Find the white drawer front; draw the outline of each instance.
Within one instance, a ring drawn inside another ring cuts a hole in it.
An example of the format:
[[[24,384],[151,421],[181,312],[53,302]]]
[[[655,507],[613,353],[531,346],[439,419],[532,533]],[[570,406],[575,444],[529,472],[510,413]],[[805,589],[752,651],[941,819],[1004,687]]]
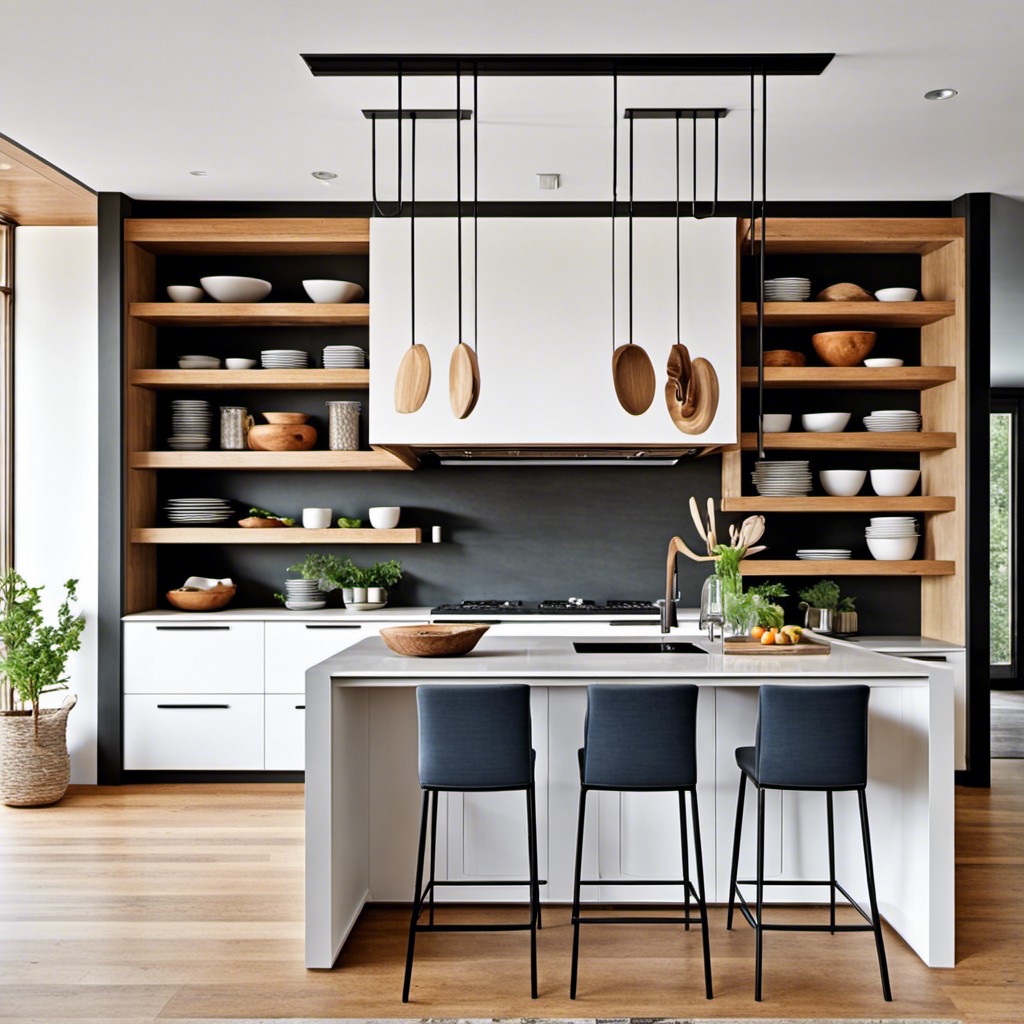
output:
[[[263,694],[242,694],[232,693],[193,695],[165,693],[152,695],[130,694],[124,697],[124,767],[128,770],[262,770],[264,766],[263,747],[264,699]]]
[[[290,694],[267,694],[265,698],[265,723],[264,766],[266,771],[304,771],[305,713],[304,698],[300,695]]]
[[[261,693],[263,689],[263,622],[208,623],[161,625],[146,622],[130,623],[124,625],[124,675],[123,688],[125,693],[162,694]]]

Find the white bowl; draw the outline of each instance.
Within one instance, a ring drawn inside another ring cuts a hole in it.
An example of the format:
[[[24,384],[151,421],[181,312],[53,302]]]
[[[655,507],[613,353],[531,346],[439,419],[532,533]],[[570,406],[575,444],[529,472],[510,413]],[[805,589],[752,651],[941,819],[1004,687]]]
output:
[[[819,432],[840,432],[845,429],[851,417],[850,413],[837,412],[839,413],[825,413],[805,414],[800,417],[804,431]]]
[[[201,302],[205,296],[203,289],[199,287],[188,285],[172,285],[167,287],[167,292],[172,301],[177,302]]]
[[[917,548],[919,538],[915,536],[901,538],[867,538],[866,543],[873,557],[877,560],[908,560],[912,558]]]
[[[327,279],[312,279],[301,282],[307,294],[314,303],[343,303],[359,301],[365,294],[363,287],[355,283],[341,280]]]
[[[830,495],[847,497],[856,495],[860,492],[867,475],[867,471],[861,470],[824,470],[819,472],[819,479],[824,490]]]
[[[369,517],[372,527],[379,529],[392,529],[398,526],[401,511],[401,507],[371,507],[369,510]]]
[[[872,469],[870,473],[872,487],[877,495],[899,497],[910,495],[920,478],[920,469]]]
[[[224,360],[227,368],[233,370],[242,370],[253,369],[258,365],[255,359],[231,357]]]
[[[879,290],[874,293],[877,300],[885,302],[910,302],[915,300],[918,294],[917,289],[902,287],[891,287]]]
[[[781,432],[785,432],[789,430],[792,422],[792,414],[765,414],[762,419],[763,431],[767,433]]]
[[[259,302],[271,292],[272,283],[258,278],[227,276],[211,276],[200,278],[203,289],[218,302],[241,303]]]
[[[880,368],[887,368],[902,367],[904,364],[904,360],[899,358],[877,357],[873,358],[868,358],[864,360],[865,367]]]

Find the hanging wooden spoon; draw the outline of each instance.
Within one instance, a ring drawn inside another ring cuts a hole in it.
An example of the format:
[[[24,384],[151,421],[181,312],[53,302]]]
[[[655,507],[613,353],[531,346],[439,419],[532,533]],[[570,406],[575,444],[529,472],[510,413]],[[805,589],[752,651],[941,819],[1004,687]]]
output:
[[[460,342],[453,351],[450,363],[449,382],[450,402],[453,413],[459,420],[468,417],[473,410],[479,397],[480,381],[479,366],[476,353],[470,346]]]
[[[429,355],[425,346],[421,344],[413,344],[403,355],[395,380],[394,401],[396,412],[403,414],[414,413],[420,409],[428,394],[431,378],[431,368]]]
[[[714,419],[719,403],[719,385],[717,375],[711,363],[702,357],[692,361],[692,379],[694,390],[693,412],[684,413],[684,403],[678,400],[676,390],[677,381],[670,379],[665,383],[665,398],[670,417],[680,431],[687,434],[700,434],[707,431]]]
[[[648,354],[641,346],[627,342],[613,351],[612,368],[615,391],[621,406],[632,415],[641,415],[651,407],[656,391],[656,376]]]

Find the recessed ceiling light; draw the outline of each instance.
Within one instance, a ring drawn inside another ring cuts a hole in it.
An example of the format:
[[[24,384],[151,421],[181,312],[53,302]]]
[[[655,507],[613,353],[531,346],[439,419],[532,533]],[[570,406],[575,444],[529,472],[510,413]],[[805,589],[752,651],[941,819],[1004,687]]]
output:
[[[325,170],[320,170],[311,172],[312,176],[319,181],[328,182],[337,178],[338,175],[334,172]]]
[[[208,175],[208,172],[205,170],[191,170],[189,173],[190,175],[199,177]]]
[[[0,171],[4,171],[11,170],[13,165],[9,163],[0,163]]]
[[[956,89],[950,88],[941,88],[928,91],[924,95],[925,100],[945,100],[953,98],[958,94]]]

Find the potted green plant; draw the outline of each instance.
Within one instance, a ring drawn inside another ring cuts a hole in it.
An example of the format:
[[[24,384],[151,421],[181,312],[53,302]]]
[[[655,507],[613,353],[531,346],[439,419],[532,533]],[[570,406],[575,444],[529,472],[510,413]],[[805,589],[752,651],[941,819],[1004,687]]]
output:
[[[805,610],[805,627],[820,632],[848,635],[857,632],[858,626],[857,614],[855,610],[855,597],[842,597],[838,584],[831,580],[820,580],[800,592],[800,608]]]
[[[288,567],[287,571],[297,573],[301,579],[317,581],[319,591],[325,595],[336,590],[343,590],[343,598],[347,601],[351,600],[346,589],[352,587],[352,580],[356,567],[347,555],[340,559],[331,554],[308,553],[301,562]],[[276,592],[274,596],[285,603],[287,596]]]
[[[76,598],[77,579],[66,581],[64,602],[58,608],[56,624],[46,625],[40,606],[42,587],[31,587],[16,571],[10,570],[0,578],[0,696],[0,801],[11,806],[41,806],[58,802],[65,794],[70,778],[70,761],[66,738],[67,719],[78,698],[70,696],[59,709],[40,708],[42,695],[68,689],[68,678],[64,675],[69,654],[80,649],[85,622],[83,615],[72,613],[71,604]]]
[[[402,577],[401,561],[396,560],[375,563],[362,571],[362,577],[367,589],[367,600],[371,603],[387,603],[390,589],[398,583]]]

